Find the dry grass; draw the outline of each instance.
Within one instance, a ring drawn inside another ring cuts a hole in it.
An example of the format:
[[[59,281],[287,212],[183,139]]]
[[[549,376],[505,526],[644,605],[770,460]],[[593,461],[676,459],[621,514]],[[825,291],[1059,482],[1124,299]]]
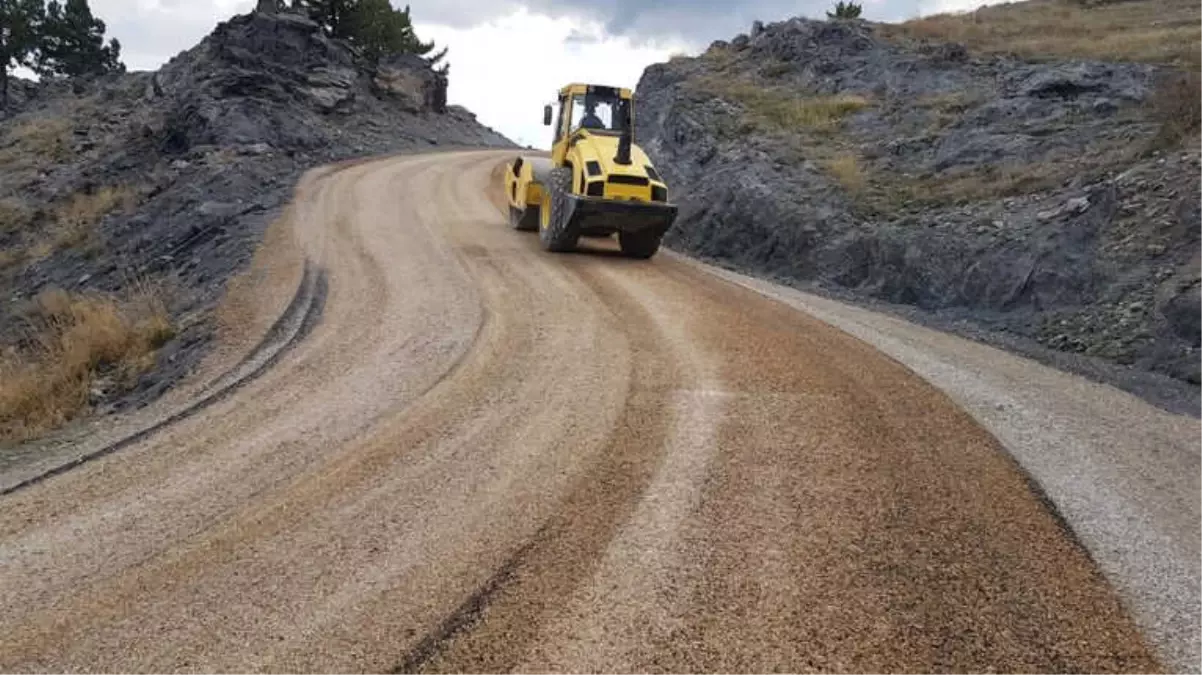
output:
[[[724,71],[736,62],[736,52],[728,47],[710,47],[700,54],[698,58],[712,69],[718,71]]]
[[[1161,82],[1148,103],[1153,118],[1160,123],[1160,128],[1152,143],[1153,149],[1165,149],[1177,147],[1196,138],[1202,123],[1202,80],[1198,71],[1174,73]]]
[[[935,15],[881,27],[885,36],[959,42],[975,53],[1006,53],[1028,58],[1080,58],[1100,60],[1133,61],[1195,67],[1199,64],[1199,42],[1202,37],[1198,0],[1142,0],[1087,6],[1066,0],[1033,0],[984,7],[969,13]]]
[[[77,295],[58,290],[45,291],[35,299],[27,318],[25,348],[0,354],[0,440],[17,441],[29,439],[74,419],[88,409],[93,387],[101,377],[120,387],[130,387],[138,376],[153,367],[155,350],[172,337],[172,326],[162,298],[145,286],[139,286],[124,303],[102,295]]]
[[[865,97],[851,94],[842,94],[826,96],[799,96],[785,89],[762,86],[739,80],[724,78],[705,78],[701,84],[703,88],[716,95],[741,104],[755,121],[771,129],[782,130],[830,131],[838,128],[844,118],[868,106],[870,102]]]
[[[937,131],[948,127],[959,121],[967,110],[981,101],[978,95],[967,92],[952,92],[919,98],[914,102],[915,106],[929,110],[932,114],[931,125],[931,131]]]
[[[68,199],[56,209],[54,219],[41,240],[34,247],[30,254],[33,259],[42,259],[58,250],[77,247],[90,247],[95,244],[96,224],[105,216],[116,211],[128,211],[136,205],[137,200],[135,192],[126,186],[106,186],[92,193],[77,193]]]
[[[118,209],[127,210],[136,205],[136,197],[132,189],[126,186],[106,186],[92,193],[77,193],[58,209],[57,215],[59,220],[67,224],[89,226],[95,224],[104,216]]]
[[[922,97],[916,100],[914,104],[919,107],[933,109],[941,112],[958,113],[964,112],[980,101],[979,97],[968,92],[959,91],[939,94]]]
[[[892,176],[866,195],[865,205],[880,213],[894,213],[899,210],[963,204],[1028,194],[1054,188],[1081,172],[1081,167],[1066,163],[1045,162],[1028,164],[988,165],[954,174],[911,178]]]
[[[22,264],[27,260],[28,252],[21,243],[33,223],[35,214],[22,200],[12,197],[0,199],[0,235],[11,236],[8,244],[0,248],[0,270],[5,270]]]
[[[22,200],[12,197],[0,199],[0,234],[16,233],[25,230],[32,222],[34,213]]]
[[[865,186],[865,176],[856,157],[852,155],[842,155],[826,162],[827,169],[845,189],[854,194],[863,190]]]
[[[794,71],[795,69],[795,64],[785,61],[777,59],[768,60],[761,64],[758,70],[760,76],[770,79],[774,79],[782,77]]]
[[[25,251],[14,248],[2,248],[0,251],[0,271],[17,265],[25,261]]]
[[[68,120],[53,118],[35,118],[17,124],[0,139],[0,166],[21,165],[25,166],[36,165],[48,162],[61,162],[70,156],[70,138],[72,126]]]
[[[105,215],[118,211],[128,211],[137,205],[136,192],[125,186],[108,186],[91,193],[79,192],[58,205],[49,218],[37,217],[38,226],[34,227],[36,214],[17,198],[0,199],[0,233],[13,233],[17,235],[9,245],[0,251],[0,269],[43,260],[58,251],[73,248],[92,254],[98,250],[97,225]]]
[[[837,127],[845,117],[868,106],[868,100],[862,96],[843,94],[830,96],[796,99],[766,100],[767,107],[761,111],[783,127],[802,128],[817,130],[828,130]]]

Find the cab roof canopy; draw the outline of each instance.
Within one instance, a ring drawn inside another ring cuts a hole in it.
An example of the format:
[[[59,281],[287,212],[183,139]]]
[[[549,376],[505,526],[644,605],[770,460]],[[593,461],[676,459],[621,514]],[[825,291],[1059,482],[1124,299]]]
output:
[[[632,93],[630,89],[609,86],[605,85],[582,83],[571,83],[561,88],[559,92],[559,97],[565,97],[571,95],[583,95],[589,93],[597,93],[610,96],[616,95],[623,99],[628,99],[632,97]]]

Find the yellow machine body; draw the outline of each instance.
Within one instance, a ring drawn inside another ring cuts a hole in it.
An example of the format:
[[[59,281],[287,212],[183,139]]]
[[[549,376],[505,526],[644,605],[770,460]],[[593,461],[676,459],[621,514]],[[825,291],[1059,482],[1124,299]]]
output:
[[[656,252],[663,235],[674,222],[678,207],[668,201],[668,187],[644,151],[633,141],[634,99],[630,89],[576,83],[559,89],[556,115],[549,105],[544,110],[544,124],[553,127],[554,135],[549,156],[521,155],[508,163],[504,177],[512,227],[521,230],[538,230],[545,248],[554,251],[574,250],[579,236],[607,236],[617,233],[624,252],[633,257],[648,258]]]

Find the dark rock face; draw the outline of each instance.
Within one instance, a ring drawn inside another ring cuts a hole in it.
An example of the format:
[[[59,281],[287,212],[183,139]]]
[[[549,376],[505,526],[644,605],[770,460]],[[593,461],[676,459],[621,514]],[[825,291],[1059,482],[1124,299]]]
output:
[[[1158,72],[1145,64],[1031,63],[1005,58],[977,59],[955,44],[902,44],[883,39],[869,23],[792,19],[714,45],[703,55],[648,67],[638,85],[637,137],[669,182],[682,212],[666,241],[672,247],[721,264],[853,299],[891,303],[900,311],[1010,346],[1020,340],[1035,354],[1051,351],[1165,376],[1196,386],[1199,381],[1199,153],[1197,144],[1145,153],[1158,128],[1147,107]],[[832,128],[808,128],[803,117],[764,122],[771,105],[803,106],[835,97],[855,97],[860,102]]]
[[[1195,280],[1183,289],[1177,289],[1160,309],[1170,327],[1176,335],[1187,341],[1195,343],[1202,339],[1202,297],[1198,281]]]
[[[303,150],[338,145],[343,120],[353,123],[359,117],[384,117],[397,109],[411,113],[428,112],[445,113],[445,82],[419,57],[410,55],[393,57],[372,68],[360,62],[347,44],[325,38],[315,23],[293,13],[270,14],[252,13],[224,22],[200,45],[167,63],[154,77],[154,88],[175,102],[168,119],[163,151],[178,154],[198,145],[222,146],[266,143],[278,149]],[[440,86],[443,102],[437,106]]]
[[[202,43],[176,56],[155,73],[132,73],[89,82],[78,95],[65,86],[19,83],[15,114],[0,122],[0,135],[38,119],[61,120],[68,128],[69,152],[53,161],[26,158],[0,168],[0,199],[17,199],[40,217],[25,233],[0,230],[0,249],[19,246],[52,221],[55,207],[73,195],[123,185],[135,195],[136,208],[107,215],[96,226],[96,243],[89,251],[69,246],[37,261],[0,267],[0,347],[19,338],[15,314],[23,301],[46,287],[119,291],[135,277],[164,281],[172,290],[170,311],[179,324],[179,336],[161,351],[159,368],[146,377],[132,396],[103,404],[121,406],[145,401],[188,372],[206,352],[212,326],[208,318],[223,292],[227,280],[247,265],[268,223],[280,214],[302,172],[318,164],[356,157],[441,146],[512,147],[512,143],[461,108],[445,106],[445,82],[419,57],[398,57],[371,68],[344,44],[324,37],[313,22],[291,13],[253,13],[222,22]]]
[[[448,84],[446,77],[429,69],[421,58],[415,55],[394,55],[381,60],[377,67],[374,83],[378,95],[394,101],[405,109],[413,111],[425,110],[441,113],[447,112],[447,97],[446,92]]]

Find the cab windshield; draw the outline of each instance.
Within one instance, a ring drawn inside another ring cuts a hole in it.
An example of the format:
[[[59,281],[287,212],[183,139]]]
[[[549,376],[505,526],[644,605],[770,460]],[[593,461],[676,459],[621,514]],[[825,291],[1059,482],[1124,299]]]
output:
[[[572,132],[581,128],[597,131],[621,132],[623,121],[620,97],[595,93],[572,96]]]

